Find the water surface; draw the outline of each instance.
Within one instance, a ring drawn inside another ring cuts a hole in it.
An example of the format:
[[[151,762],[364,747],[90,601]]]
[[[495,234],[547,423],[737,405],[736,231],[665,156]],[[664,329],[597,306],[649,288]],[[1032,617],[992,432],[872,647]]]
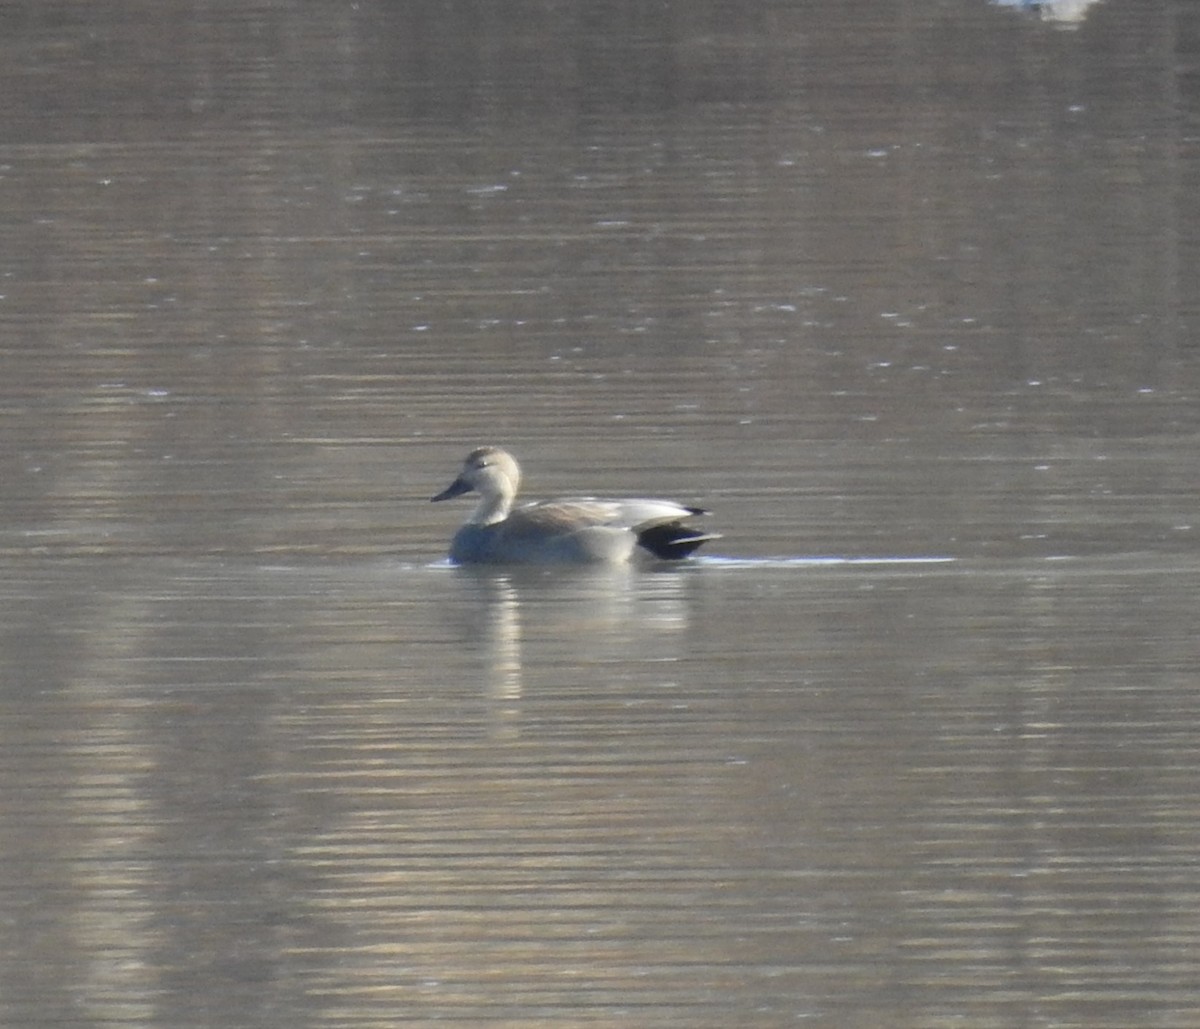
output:
[[[869,0],[820,11],[780,4],[500,5],[87,4],[55,1],[5,15],[0,148],[0,734],[1,1021],[10,1025],[351,1026],[434,1024],[674,1026],[1193,1027],[1196,1023],[1197,586],[1196,39],[1191,5],[1102,1],[1063,19],[974,0],[936,6]],[[465,506],[427,502],[478,443],[509,445],[524,461],[526,492],[661,495],[709,507],[722,539],[682,566],[565,572],[453,569],[442,556]]]

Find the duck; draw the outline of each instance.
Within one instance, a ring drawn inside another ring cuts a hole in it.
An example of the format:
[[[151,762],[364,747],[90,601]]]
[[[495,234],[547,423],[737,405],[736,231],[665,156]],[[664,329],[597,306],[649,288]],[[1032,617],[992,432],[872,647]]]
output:
[[[521,481],[520,465],[510,452],[498,446],[480,446],[467,455],[456,478],[430,501],[439,503],[473,491],[479,495],[479,503],[452,538],[448,556],[454,564],[621,564],[641,553],[664,562],[685,559],[704,543],[721,537],[686,523],[688,519],[709,514],[705,509],[660,499],[601,499],[593,497],[570,497],[537,501],[513,507]]]

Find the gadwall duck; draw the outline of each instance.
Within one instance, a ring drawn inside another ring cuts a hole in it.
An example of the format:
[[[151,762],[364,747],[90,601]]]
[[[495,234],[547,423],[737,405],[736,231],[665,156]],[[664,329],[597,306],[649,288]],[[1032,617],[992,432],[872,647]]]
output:
[[[430,499],[437,503],[474,490],[481,495],[480,503],[452,539],[449,556],[455,563],[617,563],[627,561],[638,546],[659,559],[676,560],[687,556],[703,543],[718,537],[683,523],[689,517],[707,514],[705,510],[659,499],[628,499],[608,500],[585,497],[548,500],[512,507],[520,484],[520,465],[506,450],[488,445],[474,450],[466,458],[458,477],[443,491]]]

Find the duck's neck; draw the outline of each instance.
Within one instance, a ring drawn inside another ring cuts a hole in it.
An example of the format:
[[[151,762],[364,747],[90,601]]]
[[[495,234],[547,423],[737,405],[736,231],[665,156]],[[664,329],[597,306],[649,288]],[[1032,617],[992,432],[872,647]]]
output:
[[[506,519],[512,506],[513,498],[502,494],[484,496],[468,520],[470,524],[481,526],[491,525]]]

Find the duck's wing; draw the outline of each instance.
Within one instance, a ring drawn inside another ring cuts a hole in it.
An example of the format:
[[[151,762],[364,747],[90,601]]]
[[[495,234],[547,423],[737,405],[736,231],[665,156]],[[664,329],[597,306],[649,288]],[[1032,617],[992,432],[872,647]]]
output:
[[[684,521],[692,517],[707,514],[706,510],[663,500],[638,498],[612,500],[589,497],[573,497],[530,503],[514,509],[502,524],[505,545],[515,547],[535,545],[543,555],[560,546],[579,551],[591,559],[624,560],[635,543],[661,559],[673,560],[687,556],[703,543],[720,537],[699,530]]]
[[[663,524],[676,523],[688,518],[707,515],[709,512],[703,508],[685,505],[672,501],[654,498],[630,498],[611,502],[619,508],[619,516],[623,523],[634,529]]]
[[[505,523],[510,529],[524,533],[562,534],[599,526],[621,527],[621,511],[619,503],[590,497],[574,497],[528,503],[513,510]]]
[[[651,526],[678,522],[688,518],[708,514],[704,509],[659,499],[634,498],[620,499],[606,499],[591,497],[569,497],[526,504],[512,511],[509,519],[541,530],[565,532],[596,526],[604,526],[634,530]]]

